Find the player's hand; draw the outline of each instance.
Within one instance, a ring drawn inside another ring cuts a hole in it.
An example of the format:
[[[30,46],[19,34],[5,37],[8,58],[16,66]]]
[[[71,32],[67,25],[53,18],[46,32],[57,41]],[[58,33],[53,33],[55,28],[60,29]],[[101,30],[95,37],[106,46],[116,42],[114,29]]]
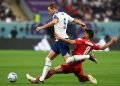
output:
[[[61,37],[57,34],[55,33],[54,35],[56,39],[61,39]]]
[[[115,42],[117,42],[118,38],[116,37],[112,37],[112,41]]]
[[[87,29],[86,24],[82,23],[84,24],[81,24],[81,26],[84,30]]]
[[[84,24],[81,24],[82,27],[86,27],[86,24],[82,23]]]
[[[37,26],[36,31],[39,31],[43,29],[43,27],[41,26],[39,27],[38,28]]]

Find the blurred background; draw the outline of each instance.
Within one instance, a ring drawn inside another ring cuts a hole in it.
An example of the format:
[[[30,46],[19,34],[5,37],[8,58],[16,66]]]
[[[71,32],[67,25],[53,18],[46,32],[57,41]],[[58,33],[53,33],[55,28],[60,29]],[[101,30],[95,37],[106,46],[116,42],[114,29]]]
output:
[[[48,14],[47,9],[48,5],[54,1],[59,7],[59,11],[63,11],[66,12],[73,17],[82,19],[87,25],[87,27],[94,30],[95,32],[95,36],[93,40],[99,44],[101,45],[106,43],[107,42],[114,36],[120,37],[120,0],[0,0],[0,49],[3,50],[7,49],[28,50],[44,50],[42,51],[50,50],[50,47],[54,42],[53,32],[54,33],[53,27],[47,28],[38,32],[35,31],[35,29],[38,25],[42,25],[50,21],[52,17]],[[76,25],[71,23],[68,26],[68,28],[67,32],[72,39],[80,37],[83,32],[83,31],[79,25]],[[120,41],[119,41],[111,47],[109,48],[112,50],[120,50]],[[109,50],[110,49],[106,50],[109,51]]]

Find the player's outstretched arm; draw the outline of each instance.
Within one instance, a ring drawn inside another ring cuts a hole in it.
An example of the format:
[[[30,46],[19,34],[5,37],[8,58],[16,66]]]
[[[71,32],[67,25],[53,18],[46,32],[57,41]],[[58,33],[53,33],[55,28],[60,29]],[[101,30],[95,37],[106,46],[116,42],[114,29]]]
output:
[[[57,23],[58,23],[59,20],[57,19],[53,19],[53,20],[46,24],[42,26],[38,26],[36,29],[36,31],[42,30],[42,29],[50,27]]]
[[[103,50],[110,46],[118,40],[118,38],[117,37],[113,37],[109,42],[102,46],[100,46],[100,50]]]
[[[59,39],[69,43],[70,44],[75,44],[77,42],[75,40],[67,39],[61,37],[57,34],[55,34],[55,38],[59,40]]]
[[[74,22],[77,24],[81,25],[82,29],[86,29],[86,24],[82,21],[79,19],[74,19]]]

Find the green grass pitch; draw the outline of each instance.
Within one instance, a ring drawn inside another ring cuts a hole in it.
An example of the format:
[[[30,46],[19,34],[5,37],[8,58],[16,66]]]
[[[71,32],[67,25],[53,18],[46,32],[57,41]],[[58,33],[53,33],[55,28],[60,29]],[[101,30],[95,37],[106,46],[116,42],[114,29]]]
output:
[[[0,50],[0,86],[39,86],[41,85],[36,84],[32,84],[27,81],[25,75],[27,73],[29,73],[33,75],[33,76],[37,76],[40,74],[41,74],[44,64],[44,60],[48,52],[38,52],[27,50],[29,51],[11,50]],[[86,74],[90,74],[94,76],[97,80],[98,82],[99,83],[95,85],[98,86],[120,86],[120,51],[112,51],[108,52],[94,52],[94,53],[98,60],[98,64],[94,64],[94,63],[88,60],[83,63],[83,68]],[[94,85],[88,82],[86,83],[82,83],[78,82],[77,78],[72,74],[57,74],[55,75],[49,79],[45,81],[45,82],[42,86],[83,86],[94,86]],[[9,72],[16,72],[18,75],[18,81],[15,83],[11,83],[7,80],[7,76]],[[53,67],[58,65],[64,63],[64,62],[61,56],[58,56],[52,63]]]

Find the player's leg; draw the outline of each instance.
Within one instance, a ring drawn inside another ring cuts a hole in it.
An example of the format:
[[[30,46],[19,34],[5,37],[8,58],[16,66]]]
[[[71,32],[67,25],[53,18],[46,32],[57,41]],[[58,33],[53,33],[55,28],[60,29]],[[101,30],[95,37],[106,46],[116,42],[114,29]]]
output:
[[[26,77],[30,82],[35,83],[43,82],[45,79],[47,75],[50,70],[51,66],[51,61],[59,54],[53,53],[55,52],[51,50],[48,55],[48,57],[46,57],[44,69],[43,67],[43,71],[41,77],[37,78],[37,81],[36,78],[32,77],[30,74],[26,74]],[[39,80],[39,81],[38,82],[38,80]]]
[[[90,82],[94,84],[97,84],[97,80],[91,75],[89,74],[87,75]]]
[[[76,77],[77,77],[80,82],[84,82],[89,81],[87,76],[83,74],[85,73],[84,72],[82,68],[82,62],[78,62],[80,63],[76,63],[74,66],[74,73]]]
[[[66,63],[69,63],[79,61],[86,59],[88,59],[96,63],[97,63],[97,59],[93,56],[95,55],[74,55],[66,59]]]
[[[55,74],[59,74],[64,73],[63,68],[62,70],[61,65],[60,65],[56,67],[51,69],[48,73],[45,79],[47,79],[54,75]]]
[[[97,80],[92,76],[89,74],[90,75],[85,75],[83,69],[82,68],[82,64],[78,64],[77,66],[76,64],[77,68],[76,66],[74,70],[76,70],[74,73],[76,77],[77,77],[80,82],[84,82],[89,81],[94,84],[97,84]]]
[[[45,79],[49,79],[51,77],[55,74],[63,73],[62,72],[61,66],[57,66],[57,67],[50,69],[50,70],[47,74],[45,78]],[[42,76],[38,76],[40,77],[37,77],[35,82],[39,82],[39,78]]]
[[[68,58],[67,57],[66,63],[69,63],[79,61],[86,59],[87,59],[91,56],[89,55],[74,55],[72,56]]]
[[[40,81],[44,81],[45,78],[47,74],[51,67],[51,61],[59,54],[57,54],[52,50],[51,50],[48,55],[48,57],[46,57],[45,64],[44,68],[43,69],[42,75],[39,79]]]
[[[50,69],[51,65],[51,61],[60,53],[59,48],[59,41],[58,41],[52,46],[51,50],[46,58],[45,66],[44,66],[42,74],[40,78],[39,79],[40,81],[44,81],[45,78],[47,74]]]
[[[73,73],[73,65],[71,64],[64,64],[60,65],[50,70],[47,75],[45,79],[47,79],[54,75],[55,74],[61,74],[65,73],[63,74]]]
[[[59,40],[59,49],[61,54],[64,58],[65,62],[70,56],[70,54],[69,43],[65,42],[61,40]]]
[[[97,63],[97,59],[92,55],[75,55],[70,57],[70,53],[69,44],[65,42],[60,40],[59,42],[59,46],[60,52],[64,58],[64,61],[65,59],[66,63],[69,63],[79,61],[86,59],[89,59],[94,62]]]
[[[89,81],[88,76],[84,75],[82,70],[78,71],[80,72],[74,72],[75,76],[77,77],[80,82],[84,82]]]
[[[35,83],[40,83],[40,80],[39,80],[41,76],[40,76],[36,78],[30,75],[31,74],[26,74],[26,77],[30,82]],[[47,74],[45,78],[46,79],[50,78],[52,75],[56,73],[56,72],[55,68],[51,69],[50,70]]]
[[[68,73],[72,73],[74,71],[70,68],[72,68],[72,66],[68,64],[62,64],[64,65],[60,65],[54,68],[50,69],[50,70],[47,74],[45,78],[46,79],[48,79],[49,78],[55,74]],[[42,76],[40,76],[36,78],[32,77],[30,74],[26,74],[27,79],[31,82],[34,83],[40,83],[39,78]]]
[[[56,67],[51,69],[48,73],[45,79],[47,79],[54,75],[55,74],[68,73],[73,73],[73,69],[71,68],[73,68],[71,64],[63,64],[61,65],[60,65]]]

